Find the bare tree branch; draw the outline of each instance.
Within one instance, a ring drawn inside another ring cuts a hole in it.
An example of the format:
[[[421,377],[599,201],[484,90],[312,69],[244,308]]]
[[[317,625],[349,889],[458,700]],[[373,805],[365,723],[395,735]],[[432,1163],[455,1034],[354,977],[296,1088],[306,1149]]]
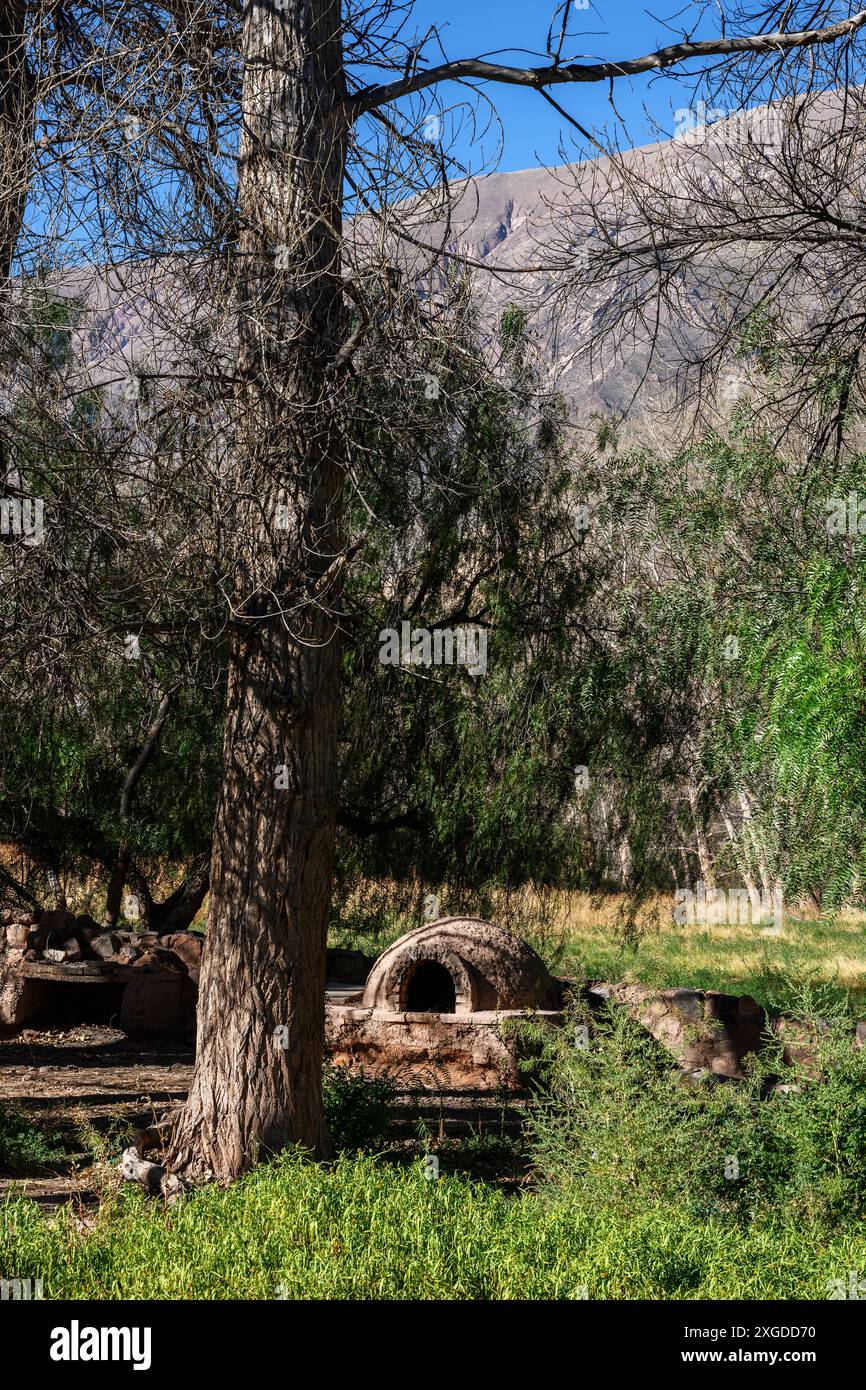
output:
[[[763,34],[675,43],[638,58],[587,64],[558,64],[525,68],[488,62],[477,57],[442,63],[422,72],[416,72],[397,81],[364,88],[349,100],[352,116],[356,117],[410,94],[416,93],[448,80],[478,80],[540,89],[554,84],[593,83],[658,71],[695,59],[742,54],[780,53],[849,38],[866,23],[866,9],[850,18],[822,29]]]

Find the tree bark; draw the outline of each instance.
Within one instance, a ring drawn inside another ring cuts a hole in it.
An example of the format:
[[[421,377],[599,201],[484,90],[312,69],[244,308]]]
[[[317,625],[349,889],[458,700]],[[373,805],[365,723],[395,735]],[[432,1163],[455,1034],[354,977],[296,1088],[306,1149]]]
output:
[[[197,1062],[189,1099],[179,1120],[167,1162],[188,1180],[230,1181],[266,1155],[296,1143],[319,1157],[329,1153],[321,1090],[327,919],[332,887],[337,800],[337,731],[340,655],[338,625],[343,457],[335,368],[347,330],[340,270],[341,205],[346,133],[339,0],[290,0],[281,11],[253,0],[244,17],[243,127],[239,167],[239,445],[233,537],[234,587],[222,788],[215,824],[207,937],[199,999]]]
[[[706,889],[716,888],[714,865],[706,832],[706,824],[698,786],[694,777],[689,775],[687,792],[694,831],[697,854],[702,878]]]
[[[0,17],[0,291],[5,292],[21,229],[27,200],[33,151],[33,127],[34,115],[30,76],[27,62],[25,32],[25,6],[22,0],[5,0]]]
[[[162,697],[157,714],[144,743],[127,775],[121,795],[119,810],[119,822],[123,830],[115,864],[107,886],[105,911],[102,924],[107,928],[115,928],[120,914],[123,893],[130,867],[132,848],[124,833],[129,819],[132,800],[138,781],[153,755],[159,736],[168,716],[172,694],[168,691]]]

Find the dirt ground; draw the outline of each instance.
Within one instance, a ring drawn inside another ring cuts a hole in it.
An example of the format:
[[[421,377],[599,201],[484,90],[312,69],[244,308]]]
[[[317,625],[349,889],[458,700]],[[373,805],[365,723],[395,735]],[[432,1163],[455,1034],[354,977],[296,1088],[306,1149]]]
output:
[[[141,1128],[185,1098],[192,1074],[193,1046],[174,1039],[133,1042],[119,1030],[99,1025],[80,1025],[68,1029],[24,1030],[13,1037],[0,1038],[0,1103],[13,1103],[18,1109],[60,1134],[69,1154],[68,1171],[58,1175],[55,1164],[51,1175],[5,1176],[0,1169],[0,1198],[12,1187],[49,1206],[75,1195],[86,1201],[92,1198],[92,1148],[81,1139],[82,1129],[106,1136],[127,1126]]]
[[[0,1172],[0,1198],[14,1188],[49,1210],[71,1200],[83,1209],[95,1204],[106,1173],[97,1153],[101,1139],[115,1162],[124,1136],[151,1123],[185,1098],[193,1074],[194,1046],[174,1039],[134,1041],[118,1030],[102,1025],[81,1024],[67,1029],[24,1030],[12,1037],[0,1037],[0,1105],[10,1104],[61,1138],[67,1159],[42,1170],[35,1166],[24,1176]],[[525,1101],[516,1097],[497,1097],[488,1092],[427,1092],[403,1092],[396,1097],[391,1117],[395,1146],[417,1138],[420,1124],[447,1146],[469,1136],[490,1141],[507,1140],[521,1131]],[[508,1163],[508,1181],[521,1177],[522,1170]]]

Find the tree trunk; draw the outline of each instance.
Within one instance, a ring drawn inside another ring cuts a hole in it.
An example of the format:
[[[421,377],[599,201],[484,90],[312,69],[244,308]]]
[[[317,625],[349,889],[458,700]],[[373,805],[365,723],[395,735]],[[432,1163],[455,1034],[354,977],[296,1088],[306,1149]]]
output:
[[[754,829],[753,820],[753,800],[746,787],[741,785],[737,789],[737,796],[740,803],[744,836],[754,857],[754,861],[760,878],[763,891],[768,892],[773,891],[776,885],[766,863],[759,838]]]
[[[716,887],[714,865],[706,832],[706,824],[698,786],[694,778],[689,776],[687,792],[694,831],[697,854],[702,878],[706,888],[711,889]]]
[[[197,1061],[191,1092],[175,1133],[168,1164],[186,1179],[230,1181],[267,1154],[296,1143],[320,1157],[329,1153],[321,1091],[327,918],[332,888],[337,801],[337,729],[340,655],[338,627],[343,457],[335,367],[346,332],[340,265],[341,205],[346,131],[339,0],[290,0],[282,11],[253,1],[244,18],[243,128],[239,167],[239,439],[233,536],[233,628],[230,646],[223,784],[215,823],[206,950],[199,995]]]
[[[0,15],[0,291],[5,292],[21,229],[27,199],[33,151],[33,105],[24,31],[25,7],[21,0],[5,0]]]
[[[109,929],[116,926],[121,911],[123,892],[130,869],[132,847],[125,835],[125,828],[128,824],[133,796],[137,785],[154,752],[158,738],[166,721],[170,707],[171,693],[167,692],[162,697],[156,717],[148,733],[147,737],[126,778],[120,799],[119,816],[122,838],[106,892],[106,905],[103,921],[104,927]]]
[[[727,804],[721,800],[719,808],[729,839],[737,854],[739,870],[748,894],[754,921],[760,920],[761,906],[761,895],[746,854],[742,852],[739,837]]]

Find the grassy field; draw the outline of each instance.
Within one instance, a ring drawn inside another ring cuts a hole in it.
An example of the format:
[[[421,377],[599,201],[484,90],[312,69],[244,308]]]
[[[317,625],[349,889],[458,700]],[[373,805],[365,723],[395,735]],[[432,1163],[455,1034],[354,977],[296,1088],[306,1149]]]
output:
[[[749,994],[769,1008],[784,1010],[804,982],[825,985],[866,1009],[866,913],[854,912],[822,916],[815,912],[785,910],[781,926],[744,924],[680,925],[672,919],[672,898],[660,895],[645,902],[637,915],[637,934],[626,940],[624,930],[629,904],[623,895],[598,896],[554,891],[544,896],[521,891],[481,906],[457,902],[442,893],[441,914],[464,912],[490,917],[531,942],[556,974],[610,980],[633,980],[662,987],[690,987]],[[363,949],[374,955],[420,920],[390,898],[387,885],[378,885],[375,892],[348,914],[346,926],[334,934],[334,943]]]
[[[632,979],[662,987],[679,986],[750,994],[767,1007],[783,1009],[789,1005],[792,989],[807,981],[835,988],[854,1002],[863,1000],[866,1012],[866,914],[856,913],[826,917],[785,914],[780,927],[747,924],[679,925],[670,919],[670,899],[650,903],[639,921],[643,931],[634,946],[624,946],[617,937],[623,902],[613,897],[601,903],[578,895],[562,895],[553,922],[534,934],[537,947],[558,972],[611,980]]]
[[[633,1299],[826,1299],[830,1282],[866,1268],[866,1234],[854,1227],[833,1233],[795,1220],[758,1221],[735,1233],[725,1223],[686,1215],[680,1207],[650,1211],[597,1210],[530,1191],[513,1198],[456,1174],[428,1182],[419,1163],[407,1168],[364,1157],[344,1158],[330,1171],[287,1155],[226,1191],[205,1189],[169,1211],[128,1189],[101,1208],[93,1228],[83,1228],[70,1209],[47,1219],[32,1202],[8,1200],[0,1212],[0,1267],[8,1277],[42,1277],[46,1298],[145,1299],[426,1299]]]

